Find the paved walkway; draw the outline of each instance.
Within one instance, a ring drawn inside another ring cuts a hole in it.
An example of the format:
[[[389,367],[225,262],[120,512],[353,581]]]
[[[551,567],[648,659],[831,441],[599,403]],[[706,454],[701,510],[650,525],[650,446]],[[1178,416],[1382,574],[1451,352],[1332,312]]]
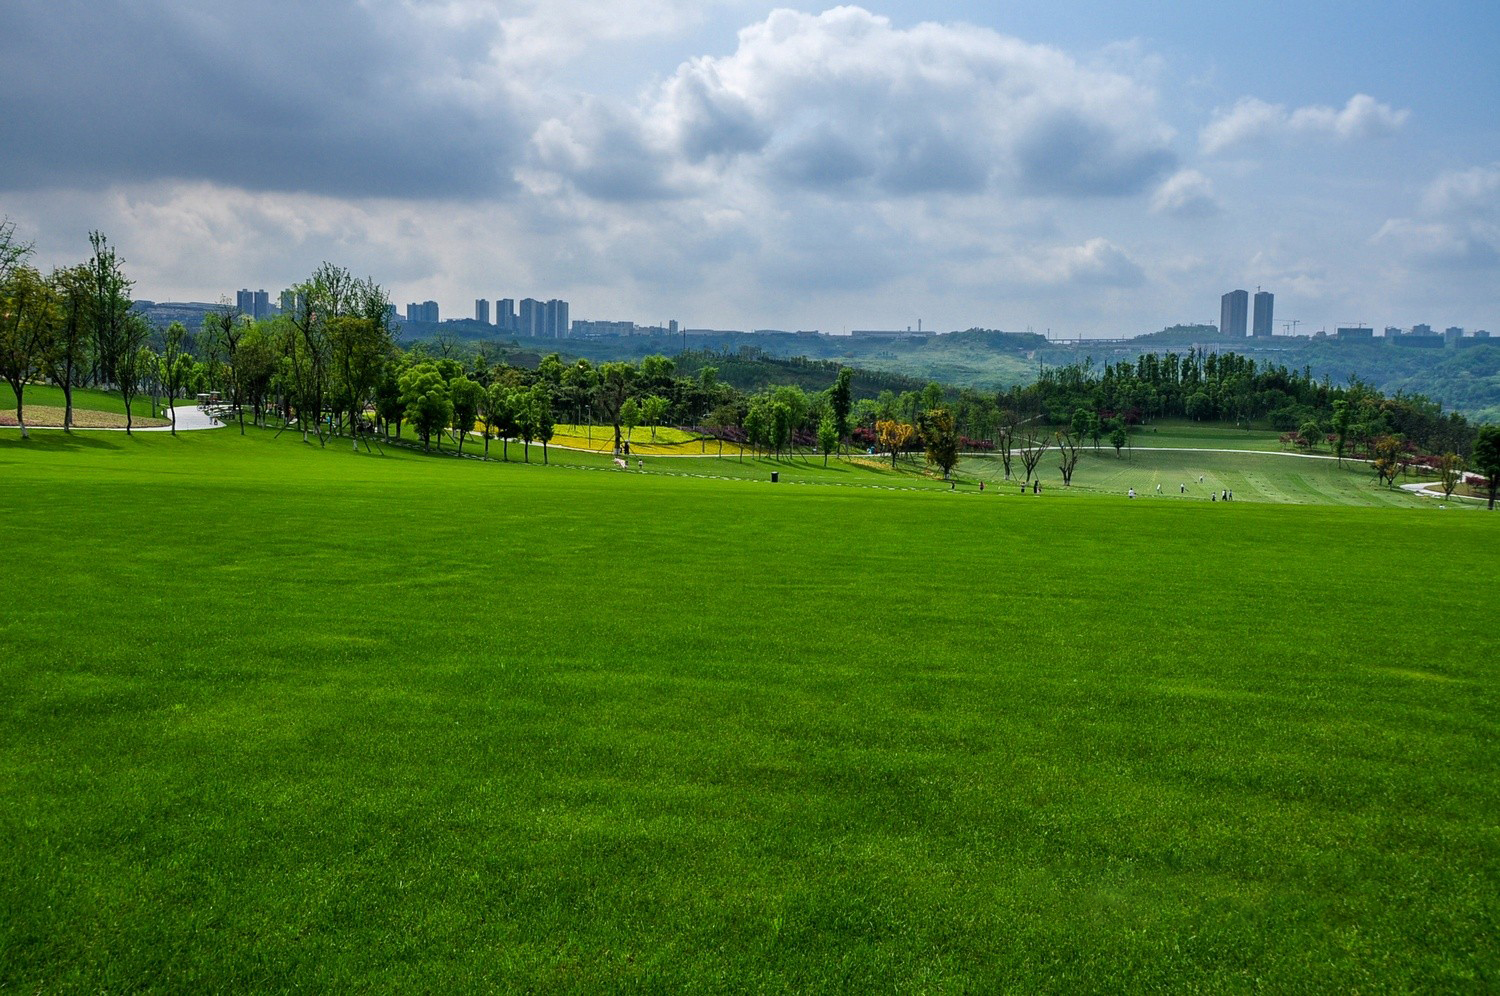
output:
[[[1400,486],[1402,490],[1425,497],[1442,500],[1473,501],[1487,504],[1488,499],[1457,494],[1452,495],[1451,499],[1442,493],[1442,482],[1418,482],[1404,484]]]

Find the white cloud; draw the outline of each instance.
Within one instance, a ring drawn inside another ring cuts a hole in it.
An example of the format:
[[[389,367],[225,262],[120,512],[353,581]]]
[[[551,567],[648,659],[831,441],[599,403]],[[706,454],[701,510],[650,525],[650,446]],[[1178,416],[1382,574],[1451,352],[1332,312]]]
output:
[[[1376,234],[1375,241],[1390,244],[1416,259],[1442,267],[1454,266],[1492,268],[1500,266],[1500,162],[1462,170],[1448,171],[1438,176],[1423,193],[1415,217],[1388,219]]]
[[[1294,136],[1300,136],[1345,142],[1383,137],[1394,133],[1402,127],[1411,113],[1407,110],[1397,110],[1365,94],[1355,94],[1342,109],[1320,105],[1313,105],[1288,111],[1285,105],[1268,103],[1253,97],[1243,98],[1227,111],[1218,111],[1200,133],[1200,148],[1206,154],[1212,155],[1236,148]]]
[[[1218,214],[1222,208],[1216,197],[1212,181],[1197,170],[1188,169],[1176,173],[1161,184],[1152,197],[1152,211],[1183,218],[1200,218]]]
[[[1170,130],[1156,115],[1154,91],[1127,75],[1085,68],[1056,49],[1027,44],[981,28],[926,23],[904,30],[858,7],[839,7],[815,16],[782,9],[740,32],[737,50],[729,56],[693,58],[634,109],[637,135],[623,146],[655,149],[716,183],[735,173],[758,177],[764,189],[796,188],[879,196],[998,192],[1034,196],[1124,195],[1142,191],[1171,165]],[[570,168],[570,160],[542,157],[538,164],[588,189],[589,175]],[[567,118],[544,127],[576,136],[588,129]]]

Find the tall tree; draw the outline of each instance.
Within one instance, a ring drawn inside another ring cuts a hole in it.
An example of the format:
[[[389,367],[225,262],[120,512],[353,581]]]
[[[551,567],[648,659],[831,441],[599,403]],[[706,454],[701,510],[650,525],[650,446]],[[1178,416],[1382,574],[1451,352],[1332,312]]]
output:
[[[119,386],[118,368],[123,359],[134,364],[134,355],[140,344],[132,339],[134,330],[127,330],[128,316],[132,313],[130,295],[133,284],[124,274],[123,262],[103,234],[95,230],[90,235],[92,254],[87,264],[89,301],[87,316],[94,345],[94,381]],[[127,403],[127,427],[131,419]]]
[[[548,462],[548,444],[555,434],[555,426],[551,388],[546,382],[534,384],[531,390],[532,398],[530,403],[532,407],[531,414],[533,431],[536,438],[542,443],[545,466]]]
[[[141,388],[143,378],[149,375],[154,365],[154,359],[148,345],[152,331],[149,320],[139,312],[131,310],[126,313],[119,332],[118,353],[115,362],[115,379],[123,399],[126,417],[126,432],[131,435],[133,427],[133,401]]]
[[[172,435],[176,435],[176,420],[174,404],[186,373],[183,361],[191,362],[191,357],[185,354],[183,346],[186,339],[186,330],[181,322],[173,321],[164,334],[163,351],[157,358],[157,376],[166,396]]]
[[[841,442],[848,437],[850,430],[849,418],[852,408],[852,370],[846,367],[840,369],[832,389],[830,399],[838,440]]]
[[[649,425],[651,430],[651,442],[656,442],[658,429],[664,420],[670,404],[667,398],[653,394],[642,399],[640,406],[641,415],[645,423]]]
[[[599,376],[595,397],[602,418],[608,421],[614,428],[614,452],[619,452],[621,445],[621,410],[628,398],[637,374],[636,368],[628,362],[615,361],[602,364],[599,368]]]
[[[633,430],[641,421],[640,402],[635,398],[631,397],[626,399],[621,406],[618,418],[619,423],[626,429],[626,442],[631,441]]]
[[[424,449],[430,449],[430,439],[452,421],[452,405],[446,384],[435,366],[429,362],[409,367],[400,377],[401,396],[405,416],[423,441]],[[439,448],[441,451],[441,439],[439,435]]]
[[[353,449],[357,450],[359,443],[359,428],[366,409],[372,402],[393,345],[389,331],[384,322],[366,313],[336,315],[326,322],[333,375],[333,395],[338,408],[348,417]]]
[[[1488,425],[1480,427],[1472,452],[1471,463],[1487,480],[1488,498],[1488,509],[1493,510],[1496,504],[1497,493],[1500,489],[1500,426]]]
[[[10,385],[15,397],[17,419],[23,439],[30,438],[24,416],[24,392],[28,383],[46,369],[53,350],[61,311],[55,290],[35,269],[23,264],[12,267],[4,282],[0,284],[0,376]]]
[[[1332,425],[1335,435],[1335,448],[1339,466],[1341,467],[1353,416],[1353,412],[1347,400],[1338,400],[1333,402],[1332,409]]]
[[[245,434],[243,405],[244,399],[244,379],[238,365],[240,344],[244,338],[246,325],[241,319],[238,309],[231,306],[226,301],[203,317],[202,330],[205,342],[211,355],[220,356],[226,365],[225,382],[228,389],[230,406],[237,414],[241,435]]]
[[[938,407],[925,412],[922,424],[922,435],[928,464],[939,467],[943,473],[943,480],[948,480],[958,460],[959,448],[959,436],[952,413],[947,407]]]
[[[87,267],[81,265],[54,270],[49,279],[57,295],[60,311],[54,344],[48,365],[48,375],[63,391],[65,404],[63,425],[64,431],[71,431],[73,420],[73,389],[82,379],[89,365],[91,339],[88,320],[89,291]]]
[[[818,442],[824,457],[824,467],[827,467],[829,454],[840,445],[840,436],[838,429],[837,417],[832,411],[820,420],[818,430]]]
[[[452,408],[452,424],[458,443],[458,451],[461,456],[464,442],[473,429],[478,418],[484,393],[482,386],[477,382],[461,374],[447,384]]]

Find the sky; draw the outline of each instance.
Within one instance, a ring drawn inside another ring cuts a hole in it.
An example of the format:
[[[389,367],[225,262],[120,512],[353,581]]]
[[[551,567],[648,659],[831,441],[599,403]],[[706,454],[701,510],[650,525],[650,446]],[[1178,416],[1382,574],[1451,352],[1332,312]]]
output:
[[[93,229],[117,246],[141,299],[217,301],[243,287],[279,292],[326,260],[383,283],[396,303],[437,299],[445,317],[472,316],[475,298],[566,298],[574,318],[726,329],[1028,329],[1060,337],[1133,335],[1180,323],[1217,323],[1222,292],[1262,287],[1276,294],[1276,332],[1424,323],[1500,330],[1500,11],[1492,0],[1141,3],[1137,0],[870,0],[865,6],[706,0],[7,0],[0,8],[0,208],[45,268],[84,260]]]

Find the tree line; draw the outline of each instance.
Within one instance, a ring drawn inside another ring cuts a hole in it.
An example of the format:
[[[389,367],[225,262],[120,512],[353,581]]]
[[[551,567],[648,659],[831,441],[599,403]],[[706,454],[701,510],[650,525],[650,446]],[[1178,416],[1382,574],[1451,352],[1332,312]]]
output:
[[[919,451],[948,477],[964,449],[997,452],[1006,475],[1031,480],[1046,452],[1055,452],[1065,484],[1070,482],[1082,444],[1107,439],[1118,453],[1132,425],[1163,415],[1248,424],[1262,418],[1306,443],[1325,438],[1338,454],[1368,459],[1390,481],[1421,451],[1473,458],[1477,428],[1420,396],[1386,397],[1356,379],[1339,386],[1230,352],[1151,353],[1096,369],[1090,362],[1043,369],[1035,382],[990,393],[874,375],[818,359],[793,363],[799,378],[827,378],[821,391],[786,383],[748,392],[725,381],[714,359],[733,367],[766,360],[758,355],[683,354],[689,375],[667,356],[599,363],[547,354],[533,369],[497,361],[489,349],[446,339],[400,348],[384,287],[327,261],[292,288],[294,307],[272,319],[255,321],[224,302],[195,332],[176,324],[158,332],[132,306],[123,263],[102,233],[91,233],[89,259],[44,275],[28,265],[31,247],[15,240],[13,223],[0,224],[0,372],[13,390],[24,438],[24,388],[36,380],[51,380],[66,396],[64,428],[71,428],[73,387],[99,386],[120,392],[131,428],[131,402],[144,391],[167,399],[209,391],[220,397],[227,418],[300,431],[304,440],[348,436],[354,449],[376,437],[399,439],[408,425],[426,449],[451,438],[458,453],[478,428],[488,458],[491,439],[500,440],[504,460],[512,439],[547,449],[559,421],[611,427],[616,453],[635,426],[677,425],[706,436],[779,458],[801,447],[829,455],[853,444],[897,456]]]

